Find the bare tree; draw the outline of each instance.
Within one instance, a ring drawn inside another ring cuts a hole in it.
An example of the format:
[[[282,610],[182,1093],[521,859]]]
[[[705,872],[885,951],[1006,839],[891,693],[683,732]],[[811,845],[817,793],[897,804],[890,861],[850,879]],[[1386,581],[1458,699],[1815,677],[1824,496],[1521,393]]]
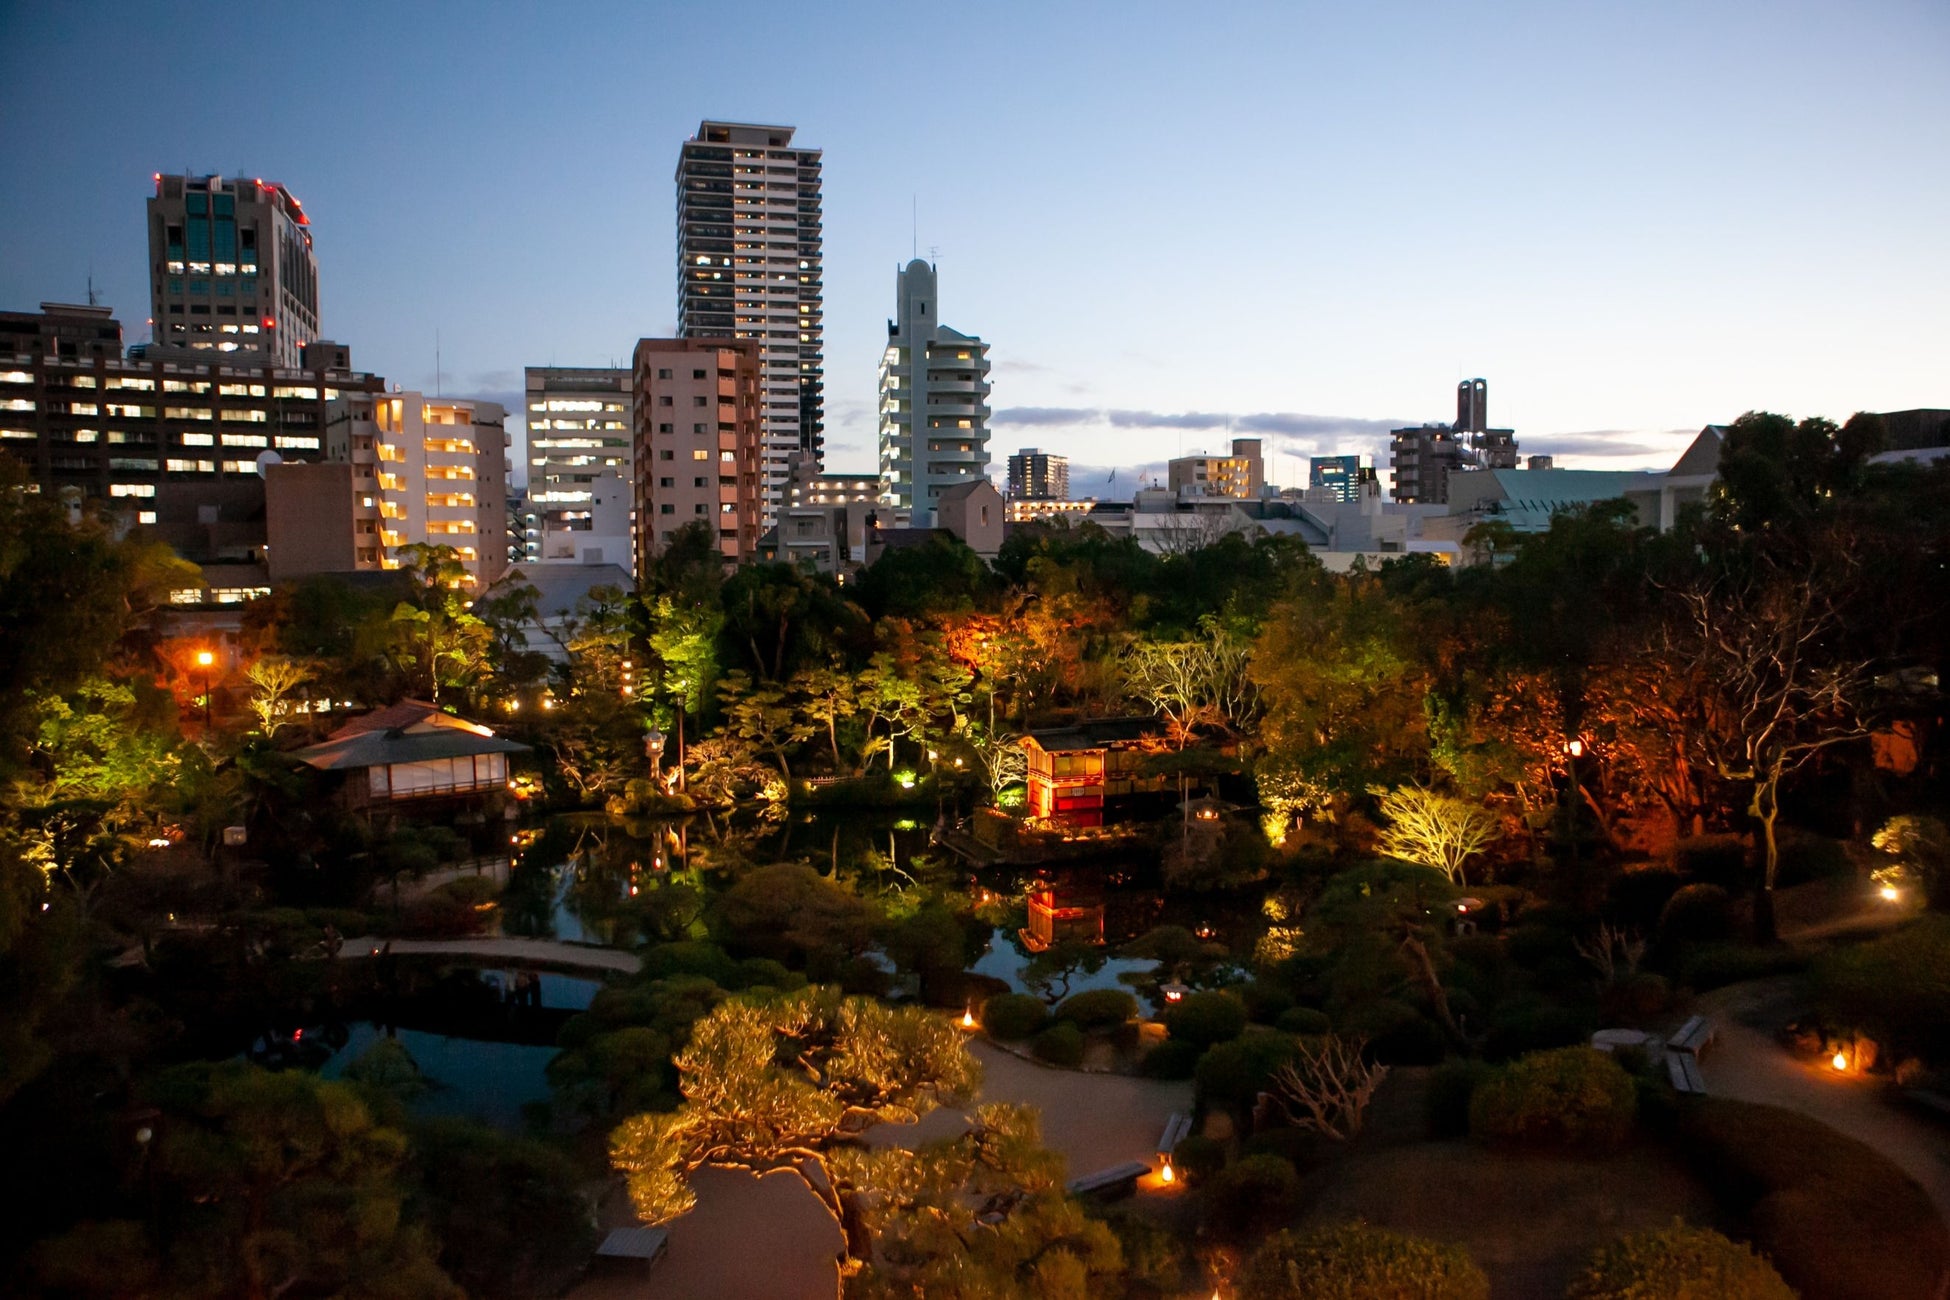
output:
[[[1575,949],[1598,971],[1605,986],[1616,983],[1621,973],[1628,975],[1636,973],[1647,946],[1645,939],[1634,932],[1602,923],[1590,940],[1574,940]]]
[[[1792,567],[1763,560],[1738,573],[1726,572],[1677,592],[1683,614],[1669,630],[1665,651],[1688,683],[1687,702],[1699,725],[1690,729],[1697,763],[1746,791],[1763,857],[1762,889],[1756,905],[1756,929],[1763,942],[1774,938],[1773,898],[1779,861],[1777,830],[1782,783],[1827,749],[1869,735],[1865,708],[1877,674],[1873,661],[1849,651],[1844,598],[1855,576],[1845,545],[1823,546],[1815,559]]]
[[[1273,1074],[1266,1099],[1296,1127],[1321,1133],[1339,1141],[1349,1141],[1360,1133],[1369,1102],[1389,1072],[1388,1066],[1368,1061],[1363,1054],[1365,1042],[1329,1035],[1313,1043],[1300,1039],[1296,1059],[1279,1067]]]
[[[1464,884],[1465,861],[1499,837],[1498,821],[1490,812],[1470,801],[1441,794],[1416,786],[1406,786],[1379,794],[1379,810],[1389,824],[1378,841],[1384,854],[1441,870],[1456,884]]]

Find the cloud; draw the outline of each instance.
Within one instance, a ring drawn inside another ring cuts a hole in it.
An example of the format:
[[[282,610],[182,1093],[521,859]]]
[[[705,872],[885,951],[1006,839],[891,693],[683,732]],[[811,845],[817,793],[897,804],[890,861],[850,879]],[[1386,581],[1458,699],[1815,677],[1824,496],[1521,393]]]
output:
[[[1519,437],[1520,448],[1524,453],[1584,456],[1677,456],[1697,431],[1604,430],[1540,435],[1529,438]]]
[[[1106,420],[1114,428],[1161,428],[1199,430],[1227,427],[1230,417],[1222,413],[1189,412],[1181,413],[1166,413],[1131,410],[1111,410],[1104,413]]]
[[[1327,435],[1356,436],[1384,436],[1395,428],[1404,427],[1400,420],[1367,419],[1282,412],[1244,415],[1234,421],[1234,430],[1242,432],[1279,434],[1309,438]]]
[[[1086,408],[1050,407],[1016,407],[999,409],[991,417],[992,424],[1002,425],[1060,426],[1094,424],[1101,422],[1103,412]]]

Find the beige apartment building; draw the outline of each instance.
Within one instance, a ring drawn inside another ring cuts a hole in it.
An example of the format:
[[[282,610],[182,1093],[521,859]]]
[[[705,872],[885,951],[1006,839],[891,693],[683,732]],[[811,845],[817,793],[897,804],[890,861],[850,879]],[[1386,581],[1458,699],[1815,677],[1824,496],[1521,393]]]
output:
[[[507,445],[503,409],[498,403],[400,392],[344,398],[330,405],[325,432],[325,461],[313,465],[268,465],[265,472],[268,562],[273,582],[310,573],[379,570],[399,567],[402,547],[417,544],[452,546],[467,570],[469,586],[481,591],[507,572]]]
[[[1183,496],[1226,497],[1257,501],[1265,484],[1260,438],[1236,438],[1231,440],[1231,454],[1227,456],[1203,454],[1171,459],[1168,463],[1168,482],[1170,490]]]
[[[638,574],[676,531],[698,520],[709,521],[728,565],[756,559],[764,509],[763,353],[757,341],[708,339],[642,339],[636,347],[633,366]]]

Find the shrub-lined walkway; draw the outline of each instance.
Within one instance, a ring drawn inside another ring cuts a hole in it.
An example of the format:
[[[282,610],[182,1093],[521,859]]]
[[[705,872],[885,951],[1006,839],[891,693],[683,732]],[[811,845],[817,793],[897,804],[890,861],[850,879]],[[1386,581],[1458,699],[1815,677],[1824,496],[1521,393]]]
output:
[[[1881,1095],[1885,1085],[1878,1080],[1838,1073],[1819,1064],[1796,1059],[1771,1035],[1794,1014],[1792,979],[1774,979],[1729,986],[1701,996],[1695,1010],[1712,1017],[1719,1037],[1703,1059],[1702,1072],[1710,1094],[1781,1107],[1802,1113],[1878,1151],[1921,1185],[1945,1221],[1950,1224],[1950,1136],[1938,1124],[1903,1112]]]

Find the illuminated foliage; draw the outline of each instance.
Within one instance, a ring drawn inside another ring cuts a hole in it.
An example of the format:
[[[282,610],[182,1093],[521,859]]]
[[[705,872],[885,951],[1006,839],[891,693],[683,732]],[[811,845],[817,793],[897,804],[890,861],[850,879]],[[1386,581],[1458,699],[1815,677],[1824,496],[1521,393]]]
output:
[[[1409,785],[1379,795],[1379,813],[1388,822],[1378,843],[1385,854],[1441,871],[1457,885],[1465,884],[1464,864],[1499,837],[1497,819],[1476,803]]]

